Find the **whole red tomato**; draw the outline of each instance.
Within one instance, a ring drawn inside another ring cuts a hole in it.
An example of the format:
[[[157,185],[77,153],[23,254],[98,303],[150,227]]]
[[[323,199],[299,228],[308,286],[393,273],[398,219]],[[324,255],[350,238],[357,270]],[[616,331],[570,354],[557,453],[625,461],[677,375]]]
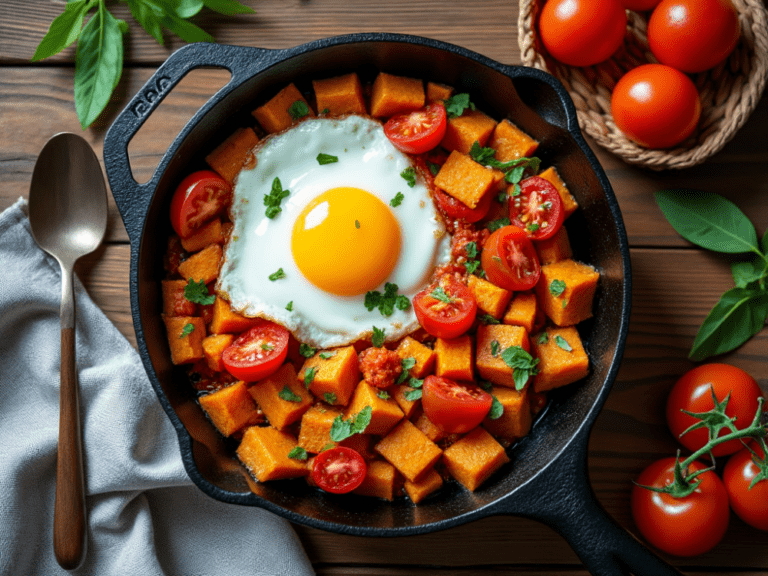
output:
[[[619,0],[548,0],[544,6],[539,17],[539,33],[546,49],[554,58],[565,64],[576,66],[590,66],[606,60],[617,50],[624,40],[627,20],[624,8]]]
[[[658,61],[682,71],[690,73],[700,72],[713,67],[722,61],[730,54],[737,44],[740,32],[738,14],[729,0],[662,0],[652,13],[648,23],[647,34],[649,48]]]
[[[645,64],[631,70],[621,77],[613,90],[611,102],[611,110],[616,125],[628,138],[645,147],[655,149],[668,148],[680,143],[691,135],[698,124],[701,108],[699,97],[695,85],[685,74],[671,67],[659,64]]]
[[[768,479],[759,480],[750,490],[750,485],[760,470],[754,461],[752,452],[746,447],[730,457],[723,470],[723,479],[728,495],[731,508],[738,517],[748,524],[758,529],[768,531]],[[752,448],[759,458],[765,458],[765,453],[759,446],[752,444]]]
[[[754,378],[743,370],[732,365],[717,363],[709,363],[695,367],[683,375],[675,384],[669,394],[666,407],[666,419],[671,432],[689,450],[696,451],[706,444],[709,431],[705,428],[698,428],[680,436],[688,428],[700,420],[681,412],[685,410],[695,413],[705,412],[714,408],[711,392],[712,388],[718,401],[722,402],[729,393],[731,394],[725,413],[730,417],[736,417],[735,426],[741,430],[752,423],[758,408],[758,397],[762,396],[761,390]],[[742,448],[742,442],[737,439],[715,446],[712,451],[714,456],[721,456],[735,453]],[[725,435],[729,431],[724,428],[719,435]]]
[[[693,556],[705,553],[719,543],[727,530],[729,519],[728,495],[720,478],[712,471],[704,472],[697,477],[701,484],[687,497],[675,498],[668,494],[655,492],[642,487],[647,486],[662,488],[673,481],[675,458],[669,457],[655,462],[643,470],[632,489],[631,500],[632,516],[639,531],[650,544],[668,553],[678,556]],[[694,461],[689,468],[689,472],[704,469],[706,465]]]

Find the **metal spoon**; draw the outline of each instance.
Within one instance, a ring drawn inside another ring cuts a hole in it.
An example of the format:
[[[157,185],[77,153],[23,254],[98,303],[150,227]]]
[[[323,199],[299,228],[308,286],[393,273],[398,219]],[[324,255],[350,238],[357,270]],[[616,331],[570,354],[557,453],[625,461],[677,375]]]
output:
[[[36,242],[60,263],[62,277],[61,328],[60,406],[57,470],[54,515],[54,550],[58,563],[67,570],[73,570],[83,562],[86,550],[86,526],[85,493],[75,347],[75,305],[73,285],[73,268],[77,259],[95,250],[103,239],[107,221],[107,203],[106,188],[100,164],[90,145],[80,136],[69,133],[60,133],[51,138],[43,148],[34,167],[29,196],[29,216],[32,232]]]

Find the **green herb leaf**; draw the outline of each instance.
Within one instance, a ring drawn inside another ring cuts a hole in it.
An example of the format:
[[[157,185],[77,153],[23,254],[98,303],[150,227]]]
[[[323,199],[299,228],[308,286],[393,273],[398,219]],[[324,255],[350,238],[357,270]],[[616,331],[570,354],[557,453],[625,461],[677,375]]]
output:
[[[190,323],[187,323],[183,328],[183,329],[179,337],[180,339],[185,337],[187,336],[193,332],[195,328],[194,324]]]
[[[387,400],[390,399],[390,394],[384,390],[380,390],[377,392],[377,396],[383,400]]]
[[[692,361],[700,361],[708,357],[730,351],[738,347],[762,329],[768,316],[768,292],[761,290],[756,290],[736,287],[725,292],[703,322],[696,336],[689,357]]]
[[[509,367],[513,368],[513,376],[516,390],[523,390],[530,377],[538,373],[538,369],[536,367],[539,362],[538,358],[535,359],[520,346],[511,346],[502,351],[501,356],[504,361]]]
[[[409,187],[414,187],[416,183],[416,173],[415,169],[411,165],[411,167],[406,168],[399,174],[406,182]]]
[[[482,323],[486,325],[494,325],[502,323],[490,314],[483,314],[478,316],[477,315],[478,320]]]
[[[478,249],[477,244],[474,240],[464,245],[464,250],[467,257],[473,259],[478,256]]]
[[[208,8],[218,13],[229,16],[240,14],[251,14],[256,12],[253,9],[240,3],[235,0],[202,0],[203,4]]]
[[[400,192],[397,192],[395,196],[390,202],[390,206],[395,207],[399,206],[402,202],[405,196]]]
[[[565,282],[559,279],[553,279],[549,286],[549,291],[553,296],[558,297],[563,294],[566,288]]]
[[[386,317],[391,316],[396,308],[403,311],[410,307],[410,302],[406,296],[397,294],[398,287],[396,284],[387,282],[385,285],[385,290],[383,294],[378,291],[371,291],[367,292],[364,298],[364,305],[368,311],[372,311],[378,308],[381,314]]]
[[[415,378],[410,378],[408,385],[412,388],[420,388],[423,386],[424,380]]]
[[[323,153],[319,153],[316,159],[320,165],[325,165],[335,163],[339,161],[339,157]]]
[[[461,94],[456,94],[444,101],[445,106],[448,118],[453,118],[461,116],[467,108],[475,111],[475,105],[470,100],[469,94],[465,93],[459,93]]]
[[[333,351],[324,351],[319,354],[319,357],[326,360],[331,358],[335,356],[337,352]]]
[[[440,169],[440,165],[437,164],[433,162],[427,161],[426,162],[430,172],[433,176],[435,176],[439,173]]]
[[[305,343],[301,343],[299,348],[299,352],[303,357],[308,358],[313,357],[316,352],[315,348]]]
[[[378,348],[384,345],[385,338],[385,334],[384,330],[373,326],[372,328],[373,332],[372,337],[372,345]]]
[[[318,368],[313,366],[305,371],[304,380],[305,388],[309,388],[314,380],[315,377],[318,370]]]
[[[295,100],[288,109],[289,114],[293,120],[298,120],[309,115],[310,110],[307,104],[302,100]]]
[[[410,377],[409,371],[416,365],[416,359],[413,357],[401,358],[401,366],[402,372],[398,377],[395,383],[400,384]]]
[[[570,353],[573,349],[569,343],[561,336],[559,335],[555,335],[554,340],[555,343],[562,349]]]
[[[537,339],[537,343],[541,345],[546,344],[548,341],[548,334],[547,332],[542,332],[538,337]]]
[[[156,0],[151,1],[145,0],[144,1],[158,7],[163,11],[160,17],[162,25],[188,43],[203,42],[214,42],[213,37],[195,24],[186,20],[178,15],[171,5],[164,1]]]
[[[340,414],[333,421],[330,433],[331,440],[335,442],[340,442],[354,434],[363,433],[371,421],[372,406],[365,406],[360,412],[350,417],[350,420],[344,420]]]
[[[747,288],[751,284],[759,281],[764,277],[768,271],[766,268],[766,261],[760,256],[756,256],[750,260],[732,262],[731,266],[732,276],[737,287],[742,288]]]
[[[286,277],[286,275],[282,267],[275,272],[269,275],[269,277],[268,277],[270,281],[275,281],[279,279],[282,279]]]
[[[452,304],[455,300],[453,297],[446,293],[444,289],[438,286],[430,292],[429,296],[441,302],[448,304]]]
[[[278,396],[282,399],[291,402],[297,403],[301,402],[302,398],[298,395],[293,392],[286,384],[280,392],[278,392]]]
[[[681,236],[694,244],[713,251],[729,253],[740,253],[758,250],[756,230],[753,225],[735,204],[717,194],[691,190],[663,190],[655,194],[656,202],[671,225]]]
[[[326,392],[324,395],[324,400],[329,404],[335,404],[337,400],[337,397],[335,393],[330,392]]]
[[[273,181],[270,193],[264,195],[264,204],[267,208],[265,214],[268,218],[272,219],[279,214],[282,210],[280,206],[282,199],[286,198],[291,192],[288,190],[283,190],[281,182],[278,177],[275,177]]]
[[[356,219],[354,223],[355,223],[355,225],[356,229],[360,229],[361,225],[359,221],[359,220]]]
[[[82,30],[84,18],[91,5],[90,0],[79,0],[65,4],[63,12],[52,21],[47,32],[36,49],[31,61],[35,62],[53,56],[76,41]]]
[[[204,280],[196,281],[190,278],[184,288],[184,295],[185,299],[191,302],[207,306],[213,304],[215,300],[215,294],[210,294]]]
[[[174,10],[176,14],[182,18],[188,19],[200,12],[204,5],[202,0],[175,0],[175,6]]]
[[[266,343],[262,343],[261,345],[261,349],[265,351],[271,351],[275,349],[275,346],[272,344]]]
[[[159,7],[154,8],[143,0],[126,0],[133,17],[160,45],[164,45],[163,28],[160,16],[163,12]]]
[[[288,458],[289,458],[301,461],[306,461],[308,458],[308,454],[306,450],[300,446],[296,446],[287,454]]]
[[[486,224],[486,228],[491,232],[493,232],[503,227],[511,224],[510,219],[506,217],[498,219],[492,220]]]
[[[501,346],[498,340],[492,340],[490,343],[490,347],[491,355],[494,357],[498,356]]]
[[[411,389],[407,390],[403,393],[403,397],[408,401],[414,401],[418,400],[422,398],[422,389]]]
[[[293,311],[293,301],[291,301],[286,305],[285,309],[288,311]]]
[[[488,414],[488,419],[495,420],[502,416],[503,412],[504,412],[504,408],[500,401],[496,397],[495,395],[491,395],[492,399],[492,404],[490,410]]]

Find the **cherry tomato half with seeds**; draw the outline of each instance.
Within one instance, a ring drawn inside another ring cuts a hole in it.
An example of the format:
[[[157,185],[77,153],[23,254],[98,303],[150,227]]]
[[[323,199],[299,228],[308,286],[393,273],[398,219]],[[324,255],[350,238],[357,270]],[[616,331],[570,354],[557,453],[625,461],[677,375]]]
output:
[[[514,193],[514,187],[510,187],[509,201],[509,216],[511,223],[525,230],[530,240],[543,240],[552,237],[562,225],[564,220],[564,212],[561,197],[556,188],[547,180],[538,176],[534,176],[519,182],[520,192]]]
[[[492,193],[487,193],[482,196],[475,208],[471,208],[456,198],[435,187],[433,191],[433,196],[439,209],[451,220],[463,220],[468,223],[472,223],[477,222],[485,217],[488,213],[490,209],[492,201]]]
[[[524,230],[514,225],[509,225],[494,231],[485,242],[481,255],[481,265],[489,281],[498,286],[512,291],[523,291],[532,288],[538,281],[541,271],[540,263],[535,248]]]
[[[196,171],[183,179],[177,188],[172,199],[170,209],[171,223],[174,230],[180,237],[187,238],[205,223],[224,212],[231,202],[232,198],[232,190],[230,184],[213,171],[208,170]]]
[[[681,412],[684,410],[695,413],[707,412],[713,409],[712,388],[719,402],[723,401],[730,392],[731,396],[725,412],[728,417],[736,417],[734,424],[738,429],[746,428],[753,420],[758,408],[758,397],[762,396],[762,392],[755,379],[743,370],[731,365],[719,363],[710,363],[700,365],[686,372],[674,385],[667,399],[666,412],[667,423],[671,432],[683,446],[693,452],[704,446],[708,442],[709,431],[705,428],[699,428],[681,435],[686,430],[700,420]],[[744,445],[737,439],[715,446],[711,451],[715,457],[736,453]],[[722,429],[720,436],[728,433],[728,429]]]
[[[424,381],[422,389],[422,406],[429,420],[443,431],[450,434],[468,432],[480,424],[491,409],[492,401],[491,395],[474,385],[455,382],[451,379],[430,375]]]
[[[749,448],[745,447],[729,458],[723,470],[722,477],[728,495],[731,508],[738,517],[748,524],[760,530],[768,531],[768,479],[761,480],[749,488],[753,481],[760,471]],[[765,454],[761,447],[753,443],[749,445],[759,458],[765,459]]]
[[[631,508],[633,518],[638,529],[646,540],[660,550],[678,556],[694,556],[707,552],[721,541],[727,529],[729,521],[728,495],[720,478],[712,471],[703,472],[696,478],[701,482],[692,494],[682,498],[675,498],[668,494],[651,491],[639,485],[661,488],[673,481],[675,458],[669,457],[654,462],[641,473],[632,489]],[[703,463],[694,461],[689,468],[689,472],[706,469]]]
[[[436,102],[416,111],[393,116],[383,125],[384,133],[396,148],[406,153],[413,154],[421,154],[433,149],[441,142],[447,127],[447,114],[443,104]]]
[[[330,493],[341,494],[350,492],[361,485],[367,473],[367,466],[361,455],[353,449],[342,446],[336,446],[321,452],[314,458],[312,468],[312,480],[316,486]]]
[[[465,333],[472,325],[475,319],[477,311],[477,303],[475,297],[467,287],[451,275],[443,275],[437,283],[431,285],[417,294],[412,301],[417,320],[424,330],[433,336],[446,339],[455,338]]]
[[[264,319],[259,319],[256,325],[236,338],[222,353],[222,360],[227,371],[237,378],[246,382],[252,382],[268,377],[281,366],[287,357],[289,337],[289,332],[285,327]]]

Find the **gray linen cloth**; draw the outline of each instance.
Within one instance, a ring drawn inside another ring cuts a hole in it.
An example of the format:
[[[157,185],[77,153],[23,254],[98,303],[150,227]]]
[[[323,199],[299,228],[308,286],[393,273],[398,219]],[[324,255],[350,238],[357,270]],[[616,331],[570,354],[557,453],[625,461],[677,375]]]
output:
[[[85,453],[88,520],[88,554],[82,567],[71,573],[90,576],[160,575],[167,576],[298,576],[315,574],[290,523],[269,512],[255,508],[225,504],[208,497],[192,484],[183,466],[174,429],[159,404],[136,351],[94,303],[76,279],[76,345]],[[35,244],[29,225],[26,202],[22,199],[0,214],[0,576],[51,576],[68,573],[57,565],[52,549],[52,534],[58,424],[60,342],[59,310],[61,289],[59,264]]]

